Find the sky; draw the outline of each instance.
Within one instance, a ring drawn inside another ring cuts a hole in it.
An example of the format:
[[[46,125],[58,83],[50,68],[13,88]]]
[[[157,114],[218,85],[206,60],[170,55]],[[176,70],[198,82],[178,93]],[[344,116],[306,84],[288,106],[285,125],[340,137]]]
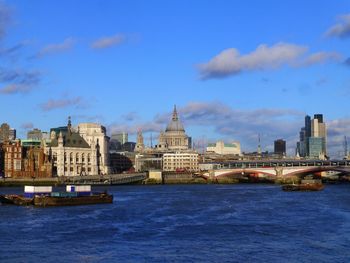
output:
[[[262,149],[273,151],[273,141],[280,138],[287,140],[288,154],[293,154],[300,129],[304,124],[304,116],[322,113],[328,128],[328,149],[333,157],[342,157],[344,136],[350,137],[350,0],[326,1],[277,0],[255,1],[250,0],[240,1],[181,1],[62,0],[58,1],[32,0],[0,1],[0,122],[6,122],[17,131],[18,137],[25,138],[28,130],[36,128],[46,131],[53,127],[66,125],[68,116],[72,117],[73,125],[83,122],[97,122],[107,127],[108,134],[126,130],[134,140],[136,131],[142,130],[147,145],[150,137],[157,138],[160,131],[164,130],[171,117],[175,103],[188,134],[199,148],[217,140],[240,141],[242,151],[256,151],[260,133]]]

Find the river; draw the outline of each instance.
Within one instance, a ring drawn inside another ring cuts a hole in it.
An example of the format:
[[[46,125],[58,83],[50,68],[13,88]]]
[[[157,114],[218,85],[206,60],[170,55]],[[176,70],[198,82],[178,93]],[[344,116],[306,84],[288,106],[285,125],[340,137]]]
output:
[[[322,192],[283,192],[277,185],[240,184],[236,185],[172,185],[95,187],[94,191],[106,189],[116,197],[113,204],[67,207],[41,208],[0,205],[0,262],[164,262],[350,262],[350,185],[327,185]],[[0,188],[0,193],[22,192],[22,188]]]

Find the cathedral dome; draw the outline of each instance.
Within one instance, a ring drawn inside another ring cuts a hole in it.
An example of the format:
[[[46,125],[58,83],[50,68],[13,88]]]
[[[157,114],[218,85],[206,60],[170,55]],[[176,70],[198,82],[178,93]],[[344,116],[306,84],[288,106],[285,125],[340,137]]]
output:
[[[185,132],[184,128],[178,117],[176,107],[175,105],[174,108],[172,119],[169,124],[168,124],[166,128],[166,132],[177,131]]]

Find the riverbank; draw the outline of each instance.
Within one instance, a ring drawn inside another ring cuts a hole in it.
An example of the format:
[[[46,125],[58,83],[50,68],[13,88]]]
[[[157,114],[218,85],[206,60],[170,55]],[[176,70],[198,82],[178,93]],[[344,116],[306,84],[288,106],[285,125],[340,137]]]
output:
[[[286,184],[299,183],[300,179],[297,177],[288,177],[286,178],[282,177],[274,179],[249,177],[237,178],[224,177],[220,178],[212,178],[194,177],[186,175],[167,175],[157,179],[153,178],[149,178],[144,174],[136,174],[130,175],[121,174],[117,175],[88,177],[84,176],[68,177],[42,178],[0,178],[0,187],[15,187],[27,185],[42,186],[63,186],[71,184],[90,185],[121,185],[128,184],[156,185],[165,184],[169,185],[184,184],[244,184],[248,183],[279,184],[281,185]],[[348,177],[345,177],[335,180],[336,179],[322,178],[323,183],[331,184],[342,183],[349,183],[350,181]]]

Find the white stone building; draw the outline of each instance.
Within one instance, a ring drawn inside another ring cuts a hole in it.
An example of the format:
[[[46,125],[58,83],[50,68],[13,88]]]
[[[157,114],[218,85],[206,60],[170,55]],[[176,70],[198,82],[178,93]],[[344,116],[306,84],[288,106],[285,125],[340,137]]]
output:
[[[241,155],[241,149],[240,144],[239,142],[225,143],[223,142],[225,141],[218,141],[215,143],[209,143],[206,149],[206,152],[211,153],[215,153],[223,155]]]
[[[109,162],[109,138],[106,134],[106,128],[103,126],[99,124],[93,123],[82,123],[78,125],[78,132],[86,141],[90,146],[98,145],[99,147],[100,158],[99,159],[99,164],[101,173],[106,174],[110,173]]]
[[[78,126],[78,131],[76,131],[72,128],[70,118],[67,126],[52,129],[50,136],[50,142],[46,144],[45,151],[53,160],[53,164],[54,168],[53,175],[62,176],[95,175],[108,174],[110,170],[109,166],[108,149],[108,143],[109,137],[106,136],[106,131],[104,127],[100,125],[91,123],[83,123]]]
[[[199,170],[198,159],[198,153],[192,152],[176,152],[174,153],[164,153],[163,156],[163,171],[197,171]]]

